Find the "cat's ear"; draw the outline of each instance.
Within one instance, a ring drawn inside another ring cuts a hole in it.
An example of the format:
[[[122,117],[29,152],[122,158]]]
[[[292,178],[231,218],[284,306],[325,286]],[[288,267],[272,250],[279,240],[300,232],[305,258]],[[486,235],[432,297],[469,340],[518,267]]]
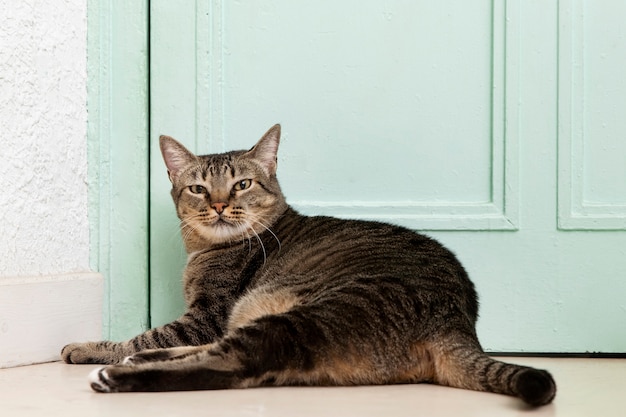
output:
[[[169,179],[172,183],[181,173],[189,165],[197,162],[197,157],[176,140],[168,136],[163,135],[159,137],[160,147],[164,161],[167,167]]]
[[[271,176],[276,174],[277,164],[277,153],[280,140],[281,127],[280,124],[276,124],[266,132],[253,148],[247,153],[250,157],[255,159],[260,162],[267,174]]]

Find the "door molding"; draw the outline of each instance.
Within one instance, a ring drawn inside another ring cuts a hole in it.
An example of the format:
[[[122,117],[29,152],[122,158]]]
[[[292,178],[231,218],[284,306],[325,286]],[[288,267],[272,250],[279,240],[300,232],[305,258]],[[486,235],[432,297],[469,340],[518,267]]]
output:
[[[148,207],[149,130],[148,0],[128,2],[88,0],[88,144],[91,269],[104,275],[103,337],[114,340],[125,339],[149,328],[148,303],[149,280]]]

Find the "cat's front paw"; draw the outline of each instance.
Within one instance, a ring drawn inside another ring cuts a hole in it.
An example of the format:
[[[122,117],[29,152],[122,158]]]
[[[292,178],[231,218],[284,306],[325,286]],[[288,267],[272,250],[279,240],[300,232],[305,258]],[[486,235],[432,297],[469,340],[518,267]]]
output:
[[[91,359],[92,355],[91,352],[95,350],[93,344],[94,343],[72,343],[63,347],[61,351],[61,357],[64,362],[70,364],[78,364],[91,363]]]
[[[87,342],[85,343],[72,343],[65,346],[61,352],[61,357],[64,362],[70,364],[113,364],[119,362],[120,358],[117,357],[112,350],[107,349],[108,345],[107,342]]]

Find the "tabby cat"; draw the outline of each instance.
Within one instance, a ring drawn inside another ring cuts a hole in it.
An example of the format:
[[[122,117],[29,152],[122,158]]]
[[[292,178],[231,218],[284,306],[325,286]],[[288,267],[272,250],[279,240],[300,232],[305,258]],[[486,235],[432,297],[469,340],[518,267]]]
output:
[[[280,125],[273,126],[252,149],[197,157],[171,137],[161,136],[160,145],[172,186],[171,192],[181,223],[181,232],[189,256],[184,275],[184,292],[188,310],[180,319],[119,344],[110,341],[70,344],[61,350],[64,362],[111,364],[90,373],[91,388],[99,392],[199,390],[289,385],[333,385],[388,384],[428,382],[455,387],[513,395],[536,407],[552,402],[557,386],[548,371],[498,362],[484,354],[474,329],[478,310],[477,294],[463,267],[452,253],[431,238],[391,224],[303,216],[287,205],[276,178]]]

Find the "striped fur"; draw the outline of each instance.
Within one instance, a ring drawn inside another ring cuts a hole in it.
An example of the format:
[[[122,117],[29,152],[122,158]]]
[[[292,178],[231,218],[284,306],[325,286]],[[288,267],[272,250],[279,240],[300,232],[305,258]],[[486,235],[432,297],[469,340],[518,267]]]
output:
[[[187,311],[180,319],[121,343],[105,342],[66,345],[61,354],[67,363],[100,363],[112,365],[94,371],[90,377],[93,390],[103,392],[217,389],[275,385],[344,385],[430,382],[449,386],[516,396],[535,406],[551,402],[557,389],[549,372],[495,361],[483,352],[474,330],[479,307],[474,286],[456,257],[436,241],[407,229],[389,224],[302,216],[288,206],[276,180],[276,155],[281,130],[278,125],[269,130],[252,150],[196,157],[173,139],[163,136],[160,143],[173,186],[172,191],[189,257],[184,276]]]

